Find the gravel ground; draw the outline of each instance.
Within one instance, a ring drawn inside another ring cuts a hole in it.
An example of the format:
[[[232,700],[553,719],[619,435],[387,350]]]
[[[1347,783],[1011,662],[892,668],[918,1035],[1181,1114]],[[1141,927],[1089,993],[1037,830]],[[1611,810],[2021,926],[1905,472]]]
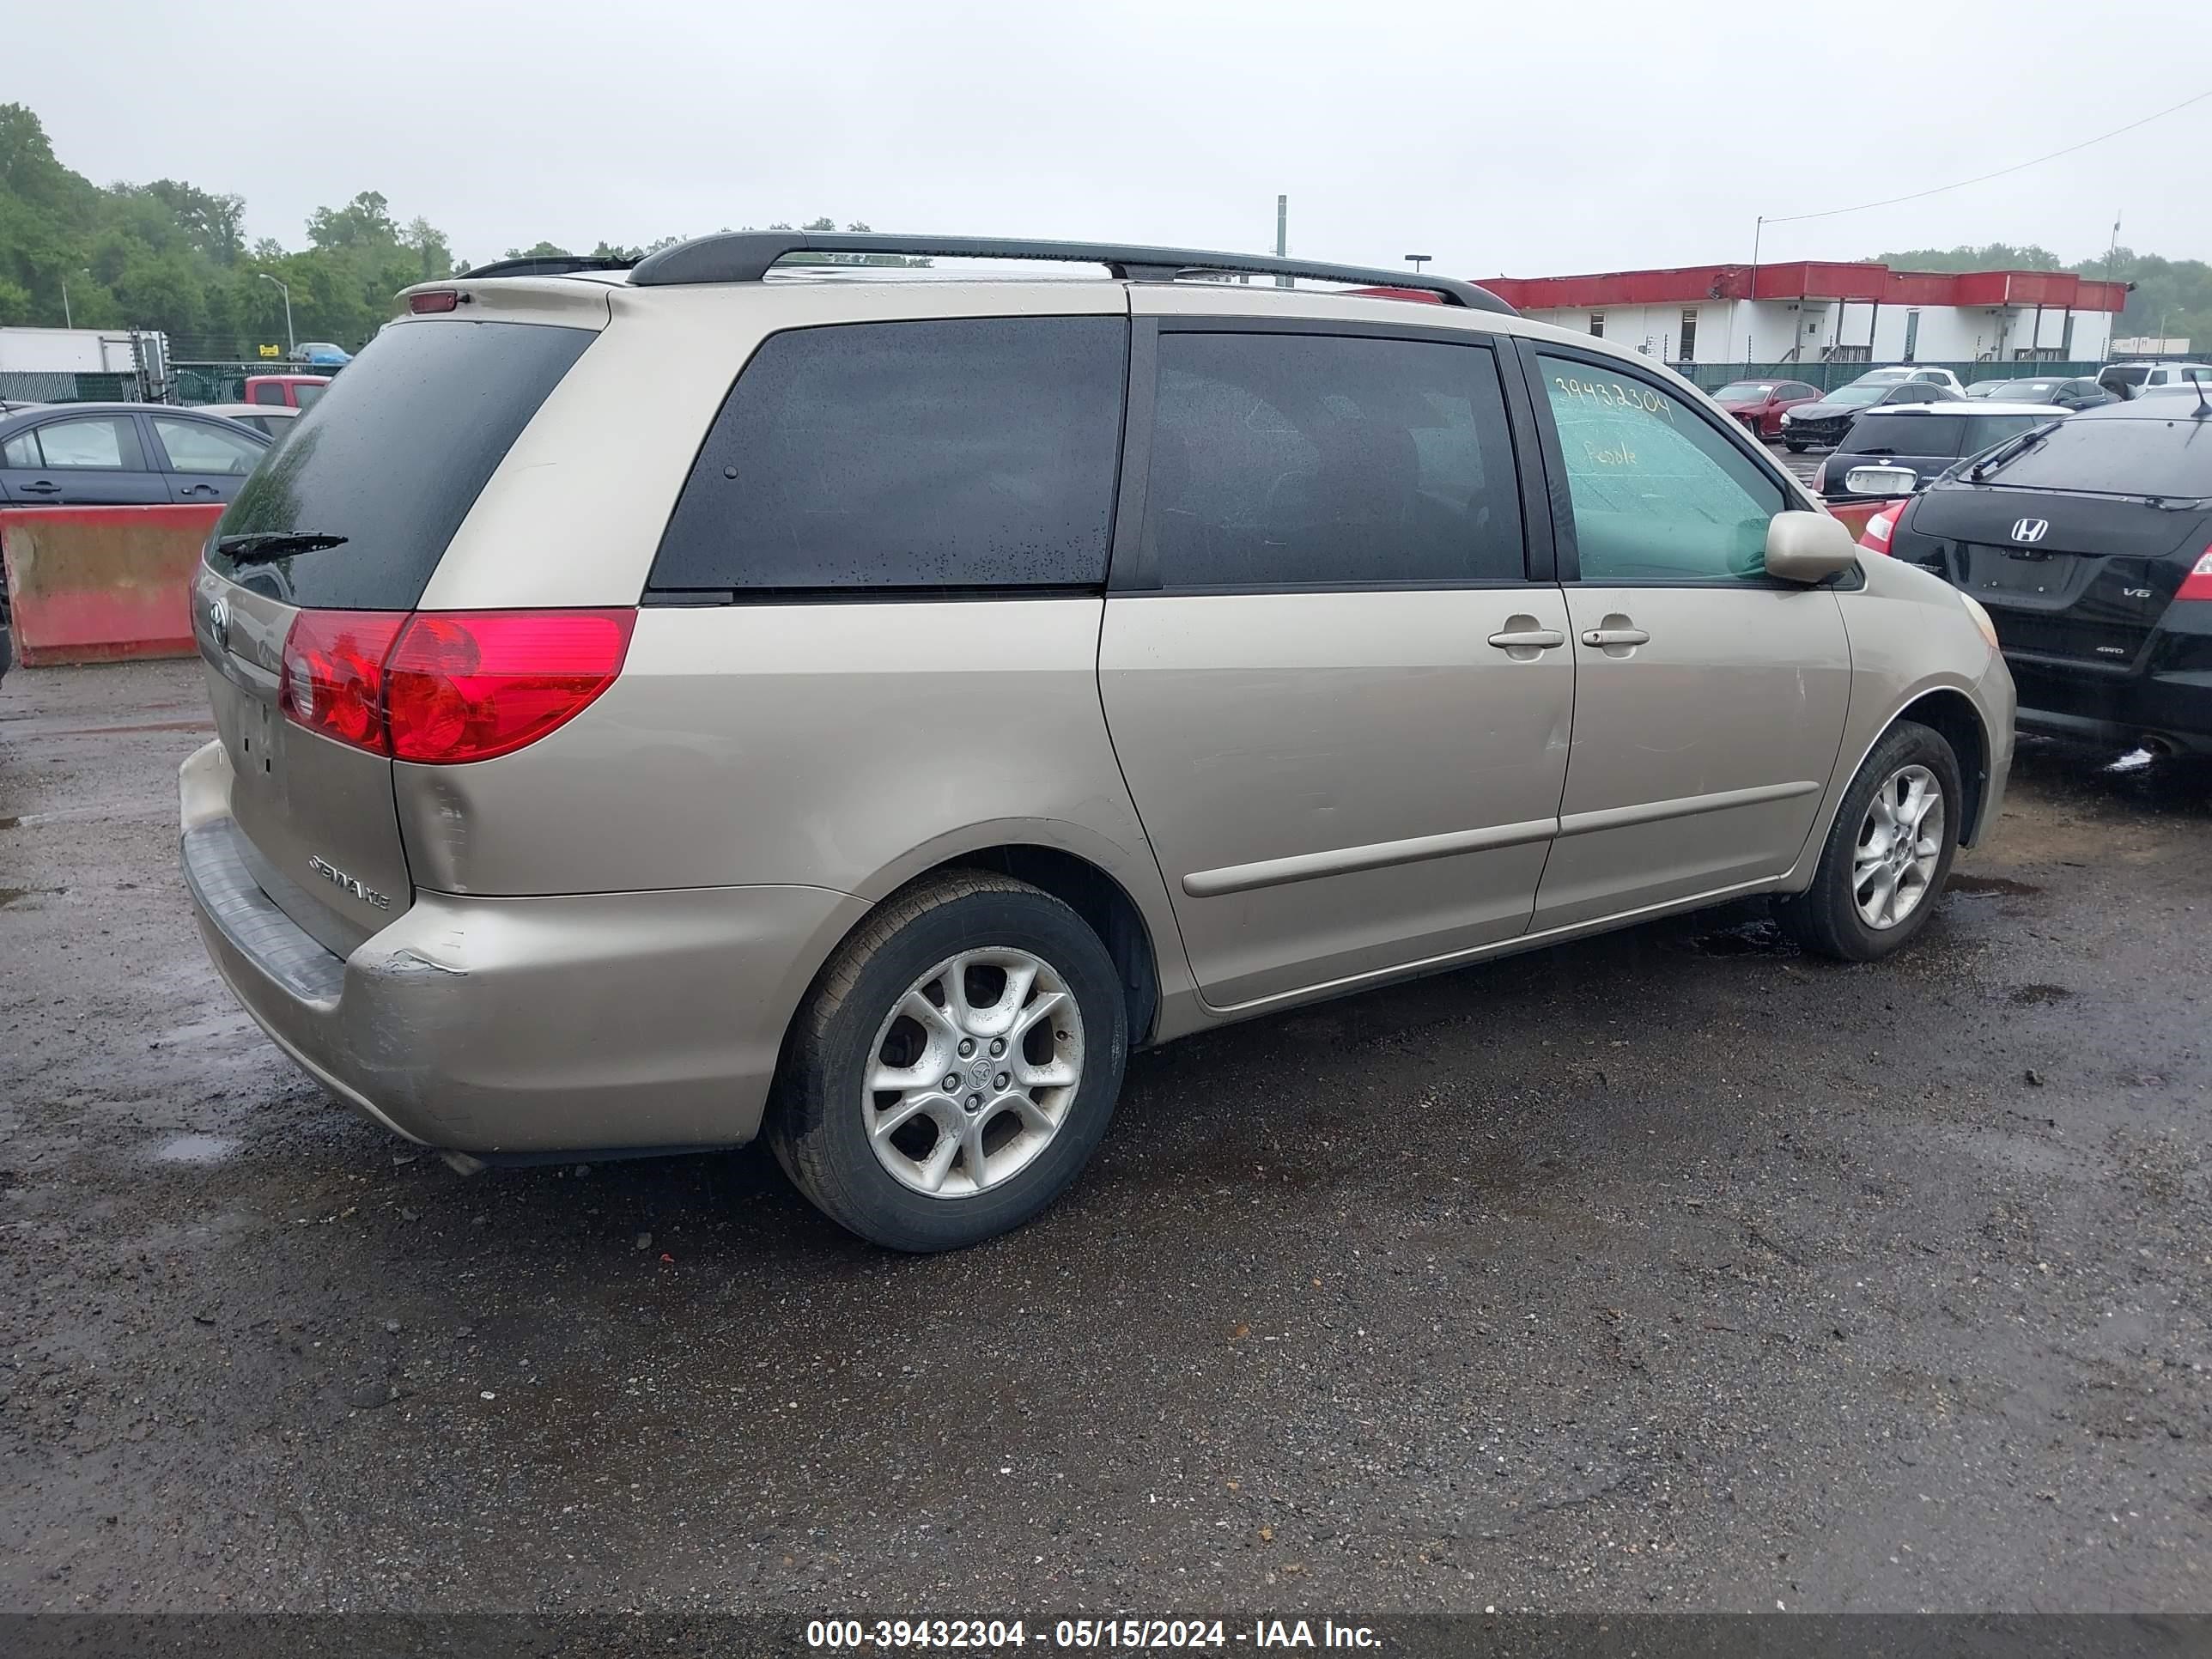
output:
[[[1108,1146],[1066,1202],[1022,1232],[953,1258],[902,1260],[860,1246],[813,1214],[759,1152],[459,1177],[331,1105],[252,1029],[204,963],[175,876],[173,769],[205,726],[195,668],[160,665],[9,675],[0,706],[0,1609],[773,1607],[858,1613],[1228,1610],[1302,1601],[1370,1609],[2194,1609],[2212,1604],[2212,1420],[2206,1024],[2212,789],[2203,775],[2028,744],[2000,831],[1962,867],[1924,939],[1888,966],[1847,968],[1792,954],[1754,906],[1662,924],[1201,1038],[1139,1059]]]

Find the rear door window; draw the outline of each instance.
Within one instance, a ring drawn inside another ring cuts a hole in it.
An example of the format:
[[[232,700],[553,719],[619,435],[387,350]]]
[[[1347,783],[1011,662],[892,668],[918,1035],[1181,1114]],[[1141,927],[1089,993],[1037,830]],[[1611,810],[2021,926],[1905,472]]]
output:
[[[1103,584],[1118,463],[1127,347],[1126,318],[1085,316],[889,322],[793,330],[769,337],[740,374],[712,427],[665,532],[649,583],[654,592],[704,592],[1095,587]]]
[[[1591,363],[1541,354],[1537,357],[1560,444],[1583,584],[1757,580],[1764,578],[1763,556],[1770,521],[1786,504],[1782,487],[1722,432],[1657,384]]]
[[[597,337],[593,331],[536,324],[440,321],[389,325],[365,349],[322,402],[247,480],[217,528],[219,536],[277,532],[345,537],[345,544],[241,568],[254,585],[291,604],[339,609],[411,610],[482,488],[553,388]],[[208,560],[221,574],[245,579],[228,558],[211,550]]]
[[[1214,334],[1167,331],[1158,339],[1158,385],[1137,586],[1170,588],[1330,587],[1523,580],[1527,566],[1516,467],[1494,353],[1483,344],[1260,331]]]
[[[135,471],[146,468],[134,421],[125,415],[51,421],[37,429],[46,467],[100,469]]]

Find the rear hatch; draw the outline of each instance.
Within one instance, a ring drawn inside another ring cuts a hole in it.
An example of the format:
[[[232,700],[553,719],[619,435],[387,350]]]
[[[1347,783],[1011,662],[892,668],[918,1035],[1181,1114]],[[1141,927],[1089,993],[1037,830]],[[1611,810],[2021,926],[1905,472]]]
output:
[[[194,584],[193,623],[220,735],[234,769],[233,806],[241,855],[271,901],[324,946],[343,955],[410,907],[413,894],[395,809],[391,760],[375,751],[313,732],[289,719],[280,703],[287,639],[307,616],[301,636],[337,653],[391,637],[397,617],[412,611],[478,494],[550,392],[597,336],[593,328],[500,319],[495,303],[471,307],[470,319],[415,318],[386,327],[338,377],[242,489],[218,526]]]

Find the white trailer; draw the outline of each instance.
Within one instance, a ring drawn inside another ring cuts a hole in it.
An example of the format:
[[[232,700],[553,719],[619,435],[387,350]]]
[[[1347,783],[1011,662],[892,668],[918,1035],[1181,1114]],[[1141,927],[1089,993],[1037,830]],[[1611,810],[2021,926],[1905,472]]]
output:
[[[119,375],[134,377],[139,397],[157,401],[167,389],[168,354],[167,336],[152,331],[12,327],[0,327],[0,375],[23,376]]]

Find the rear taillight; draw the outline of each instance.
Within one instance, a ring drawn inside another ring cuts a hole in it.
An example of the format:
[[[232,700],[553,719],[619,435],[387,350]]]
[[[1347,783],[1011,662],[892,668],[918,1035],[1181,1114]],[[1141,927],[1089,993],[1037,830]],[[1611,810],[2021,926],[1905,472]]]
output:
[[[1865,523],[1859,538],[1859,545],[1878,553],[1889,554],[1896,523],[1902,513],[1904,502],[1877,512]]]
[[[453,763],[487,759],[520,749],[567,722],[604,692],[620,673],[635,619],[635,610],[419,613],[301,611],[285,644],[282,705],[288,718],[326,737],[374,752],[416,763]]]
[[[1824,458],[1817,465],[1810,484],[1811,489],[1817,493],[1824,491],[1826,487],[1826,470],[1828,461]]]
[[[384,664],[405,617],[397,613],[301,611],[289,630],[283,653],[279,706],[288,719],[323,736],[380,754],[390,753],[383,716]]]
[[[398,759],[441,763],[476,761],[513,751],[548,733],[574,716],[612,684],[623,666],[636,613],[632,610],[418,614],[408,619],[386,665],[386,708],[392,752]]]
[[[414,294],[409,296],[409,309],[412,314],[426,314],[448,313],[455,310],[462,297],[456,289],[432,289]]]
[[[2212,547],[2209,547],[2184,580],[2175,596],[2178,600],[2212,600]]]

